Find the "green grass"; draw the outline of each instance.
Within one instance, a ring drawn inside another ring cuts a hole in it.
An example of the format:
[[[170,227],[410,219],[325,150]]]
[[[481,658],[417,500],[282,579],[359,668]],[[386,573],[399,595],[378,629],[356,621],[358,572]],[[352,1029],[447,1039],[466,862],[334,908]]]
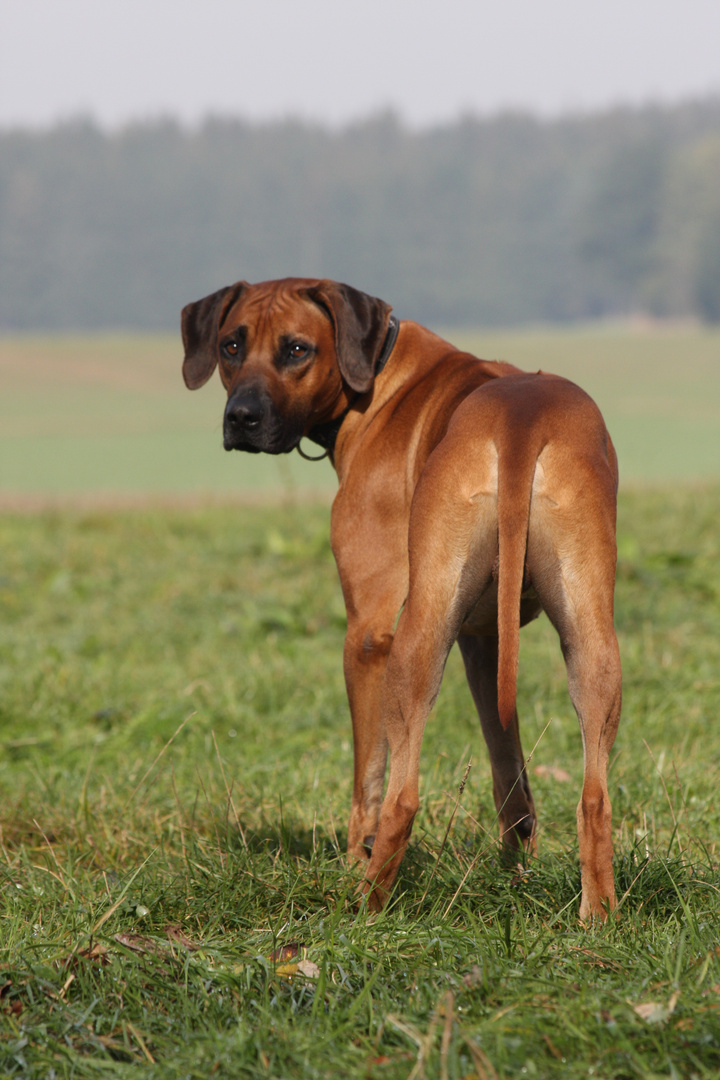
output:
[[[0,339],[0,496],[46,500],[78,496],[155,494],[174,495],[243,492],[333,490],[334,478],[328,463],[309,464],[294,454],[276,458],[221,453],[221,423],[224,395],[217,376],[202,390],[189,394],[180,376],[181,346],[178,337],[111,335],[76,337],[54,336]],[[537,329],[520,332],[446,332],[448,339],[487,358],[504,358],[530,370],[540,368],[569,376],[595,396],[619,450],[622,483],[720,478],[720,330],[679,327],[598,326],[564,329]]]
[[[507,867],[497,851],[488,765],[458,658],[453,652],[424,747],[421,809],[392,907],[372,920],[354,909],[355,876],[342,859],[351,780],[350,730],[341,669],[344,614],[328,543],[328,511],[323,505],[115,511],[66,509],[0,517],[0,828],[0,1075],[23,1077],[353,1077],[364,1078],[623,1077],[714,1077],[720,1075],[720,908],[718,783],[720,690],[720,488],[625,492],[621,498],[617,622],[625,673],[624,714],[610,773],[621,919],[588,931],[577,924],[579,878],[574,819],[581,775],[581,748],[556,637],[544,619],[522,632],[519,704],[529,769],[541,822],[539,859]],[[444,852],[439,852],[467,761],[474,763]],[[273,952],[293,942],[300,954],[276,964]]]

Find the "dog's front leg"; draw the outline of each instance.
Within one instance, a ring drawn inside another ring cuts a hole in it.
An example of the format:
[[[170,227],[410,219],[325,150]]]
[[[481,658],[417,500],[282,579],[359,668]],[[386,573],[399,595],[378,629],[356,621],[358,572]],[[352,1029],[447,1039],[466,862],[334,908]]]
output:
[[[362,492],[355,491],[348,497],[338,496],[333,508],[332,543],[348,615],[348,623],[344,652],[344,671],[353,727],[354,767],[353,791],[347,845],[349,858],[365,862],[369,859],[377,831],[384,786],[388,745],[382,710],[382,697],[388,657],[393,643],[396,621],[407,592],[407,521],[401,514],[392,522],[378,520],[373,501],[363,502]]]
[[[348,856],[365,862],[369,859],[377,830],[378,819],[383,796],[387,754],[387,740],[381,709],[381,699],[387,659],[393,640],[393,619],[354,619],[349,622],[344,651],[344,668],[353,729],[354,768],[352,803],[348,831]]]
[[[388,897],[410,838],[413,822],[419,806],[419,774],[420,754],[426,720],[438,693],[446,658],[452,642],[452,635],[433,618],[432,604],[425,608],[423,595],[419,604],[412,604],[412,592],[400,618],[387,669],[383,692],[383,712],[390,755],[390,770],[387,791],[381,808],[377,835],[363,888],[369,907],[374,910],[382,908]]]

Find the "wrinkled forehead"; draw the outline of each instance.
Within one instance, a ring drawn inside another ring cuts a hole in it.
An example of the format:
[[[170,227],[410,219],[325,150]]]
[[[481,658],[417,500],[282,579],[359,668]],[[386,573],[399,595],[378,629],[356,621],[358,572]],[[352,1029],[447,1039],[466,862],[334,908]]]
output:
[[[329,316],[310,299],[300,283],[289,281],[279,281],[250,286],[243,293],[228,309],[222,319],[219,330],[221,336],[242,326],[246,327],[248,342],[267,338],[272,339],[294,334],[318,335],[325,331],[332,331]]]

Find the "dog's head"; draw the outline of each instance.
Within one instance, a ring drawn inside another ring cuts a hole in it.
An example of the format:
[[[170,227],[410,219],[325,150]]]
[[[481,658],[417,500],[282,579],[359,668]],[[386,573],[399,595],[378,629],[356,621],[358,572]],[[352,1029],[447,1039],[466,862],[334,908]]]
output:
[[[252,285],[241,281],[186,306],[182,313],[182,334],[185,351],[183,374],[187,388],[197,389],[209,379],[217,365],[228,396],[223,425],[224,448],[257,452],[282,453],[291,451],[309,431],[340,416],[353,399],[370,391],[388,328],[391,306],[348,286],[327,280],[286,279]]]

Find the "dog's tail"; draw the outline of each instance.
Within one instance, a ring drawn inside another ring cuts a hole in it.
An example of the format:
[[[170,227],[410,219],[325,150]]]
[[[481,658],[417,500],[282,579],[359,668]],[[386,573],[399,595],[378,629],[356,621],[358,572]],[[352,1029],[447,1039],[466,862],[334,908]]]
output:
[[[525,573],[531,495],[538,449],[529,442],[524,445],[499,446],[498,503],[498,537],[499,541],[497,626],[498,632],[498,711],[503,728],[507,729],[514,717],[516,705],[520,626],[520,605]]]

